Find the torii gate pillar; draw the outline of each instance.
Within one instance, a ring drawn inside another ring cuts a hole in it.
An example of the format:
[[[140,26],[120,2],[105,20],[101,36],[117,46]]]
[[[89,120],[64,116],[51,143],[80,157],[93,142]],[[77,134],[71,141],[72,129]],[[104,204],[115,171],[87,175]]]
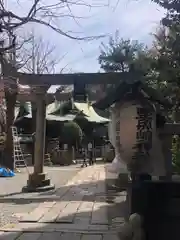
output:
[[[37,89],[36,92],[36,97],[37,97],[36,101],[37,105],[36,126],[35,144],[34,161],[34,171],[33,173],[29,175],[29,180],[28,178],[27,185],[21,190],[24,192],[36,192],[52,190],[56,187],[50,183],[50,180],[43,171],[44,164],[45,146],[46,125],[46,111],[45,92],[41,89]]]

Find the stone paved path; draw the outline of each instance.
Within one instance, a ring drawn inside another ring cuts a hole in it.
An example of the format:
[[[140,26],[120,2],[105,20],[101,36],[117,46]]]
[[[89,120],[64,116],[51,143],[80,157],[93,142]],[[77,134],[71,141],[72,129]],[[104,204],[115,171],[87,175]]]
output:
[[[89,240],[93,238],[96,240],[119,240],[117,233],[121,230],[124,220],[122,217],[113,222],[108,216],[108,209],[112,207],[111,203],[107,203],[106,186],[105,182],[106,174],[104,165],[95,165],[83,169],[70,181],[66,185],[66,191],[59,198],[59,199],[40,202],[39,205],[29,212],[16,214],[19,219],[19,223],[15,224],[8,224],[0,229],[0,239],[11,240],[23,240],[32,239],[36,240],[47,239],[69,239],[74,238],[74,240]],[[125,199],[123,194],[122,199]]]
[[[65,184],[76,175],[81,169],[80,165],[73,165],[64,167],[60,166],[44,167],[44,171],[47,172],[48,177],[50,177],[52,183],[55,184],[56,189],[55,190],[43,193],[22,193],[22,188],[27,182],[28,174],[25,168],[21,169],[21,173],[17,173],[15,177],[11,178],[0,178],[0,227],[8,223],[18,223],[18,218],[16,217],[16,213],[30,212],[31,211],[38,206],[40,202],[43,202],[49,200],[53,201],[53,199],[59,199],[64,192],[68,190]],[[32,172],[34,168],[29,167],[30,172]]]

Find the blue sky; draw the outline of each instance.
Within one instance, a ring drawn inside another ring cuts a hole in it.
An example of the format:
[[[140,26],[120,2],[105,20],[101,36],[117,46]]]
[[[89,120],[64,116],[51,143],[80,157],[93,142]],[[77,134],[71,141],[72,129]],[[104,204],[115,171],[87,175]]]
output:
[[[150,45],[152,40],[150,33],[156,30],[158,24],[164,13],[163,9],[161,9],[155,4],[148,0],[119,0],[118,6],[115,0],[83,0],[89,3],[98,4],[102,7],[94,7],[90,8],[86,6],[80,6],[72,7],[71,10],[74,16],[83,17],[74,22],[74,19],[64,18],[59,22],[59,26],[65,31],[71,31],[75,32],[80,36],[95,36],[103,34],[108,35],[114,35],[115,31],[119,30],[121,37],[135,39]],[[37,35],[42,35],[44,39],[56,46],[56,50],[54,54],[55,57],[60,58],[65,55],[63,59],[57,67],[57,71],[59,71],[66,66],[66,71],[79,72],[97,72],[99,69],[99,65],[97,59],[100,52],[100,46],[101,42],[107,43],[109,36],[102,39],[94,40],[90,42],[84,41],[71,40],[58,34],[47,28],[40,26],[34,27],[34,29]],[[19,0],[21,12],[27,10],[29,4],[22,4],[26,2],[30,4],[30,0]],[[102,3],[109,3],[108,6],[102,6]],[[29,30],[33,26],[29,26]],[[57,0],[51,0],[52,2]]]

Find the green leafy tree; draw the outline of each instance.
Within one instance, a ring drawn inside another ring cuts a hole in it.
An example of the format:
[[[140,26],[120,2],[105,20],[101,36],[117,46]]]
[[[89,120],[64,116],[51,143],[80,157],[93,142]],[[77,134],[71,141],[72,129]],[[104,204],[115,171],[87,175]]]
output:
[[[164,26],[161,26],[157,33],[153,35],[155,36],[154,46],[155,50],[154,61],[154,67],[157,74],[157,87],[159,87],[163,93],[171,99],[173,103],[172,115],[172,119],[176,122],[180,122],[180,63],[180,49],[179,45],[180,37],[180,25],[177,23],[168,27]],[[180,140],[179,136],[173,136],[172,149],[172,158],[174,170],[176,173],[180,173]]]
[[[101,50],[99,58],[99,62],[102,69],[107,72],[125,72],[130,71],[133,67],[133,70],[140,71],[144,73],[147,73],[150,67],[148,55],[148,48],[142,44],[137,41],[125,40],[119,37],[119,35],[118,31],[116,31],[114,39],[112,36],[109,40],[109,42],[106,46],[103,42],[101,48]]]
[[[63,143],[65,143],[69,145],[70,146],[76,146],[76,145],[81,143],[82,139],[82,135],[83,135],[82,131],[79,125],[75,122],[71,121],[71,122],[64,123],[63,128],[62,126],[61,136]]]
[[[174,24],[178,24],[180,21],[180,1],[178,0],[151,0],[156,3],[162,7],[167,10],[167,12],[166,16],[162,19],[163,25],[168,26],[173,26]]]
[[[153,57],[154,57],[154,72],[156,72],[157,87],[161,89],[163,91],[164,95],[168,96],[172,101],[174,106],[174,112],[179,112],[180,102],[180,90],[179,92],[180,84],[180,48],[179,44],[180,38],[180,25],[176,25],[176,26],[167,27],[161,26],[156,34],[154,34],[155,39],[154,42],[154,47],[155,53]]]
[[[155,70],[158,75],[157,82],[161,89],[167,95],[171,98],[174,104],[174,110],[177,114],[174,118],[175,121],[180,120],[179,112],[180,104],[180,93],[179,89],[180,85],[180,49],[179,45],[180,39],[180,1],[174,0],[151,0],[156,3],[162,7],[167,10],[165,17],[163,17],[161,22],[162,24],[158,31],[155,35],[155,43],[156,53]]]
[[[126,40],[122,38],[119,37],[119,33],[120,32],[116,31],[115,36],[110,38],[108,44],[106,44],[102,43],[100,49],[99,63],[101,68],[102,69],[106,72],[126,72],[133,71],[140,74],[145,75],[150,77],[151,75],[151,59],[149,50],[146,46],[142,44],[137,41],[133,41],[128,39]],[[106,92],[109,87],[114,87],[117,85],[108,84],[110,85],[102,86],[102,93]],[[148,84],[152,84],[152,80],[151,78],[147,78],[147,80],[146,80]],[[139,79],[134,78],[134,81],[137,81]]]

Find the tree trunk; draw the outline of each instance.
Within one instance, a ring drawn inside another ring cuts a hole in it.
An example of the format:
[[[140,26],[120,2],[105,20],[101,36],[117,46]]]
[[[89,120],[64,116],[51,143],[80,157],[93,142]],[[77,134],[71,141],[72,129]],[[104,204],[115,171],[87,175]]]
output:
[[[11,93],[7,90],[6,92],[5,90],[6,106],[7,109],[6,114],[6,135],[7,133],[6,138],[4,155],[5,159],[4,158],[3,164],[4,166],[9,168],[12,170],[14,170],[14,166],[13,149],[13,144],[12,131],[11,127],[13,126],[14,120],[14,112],[16,101],[17,92],[16,91],[12,93]]]

